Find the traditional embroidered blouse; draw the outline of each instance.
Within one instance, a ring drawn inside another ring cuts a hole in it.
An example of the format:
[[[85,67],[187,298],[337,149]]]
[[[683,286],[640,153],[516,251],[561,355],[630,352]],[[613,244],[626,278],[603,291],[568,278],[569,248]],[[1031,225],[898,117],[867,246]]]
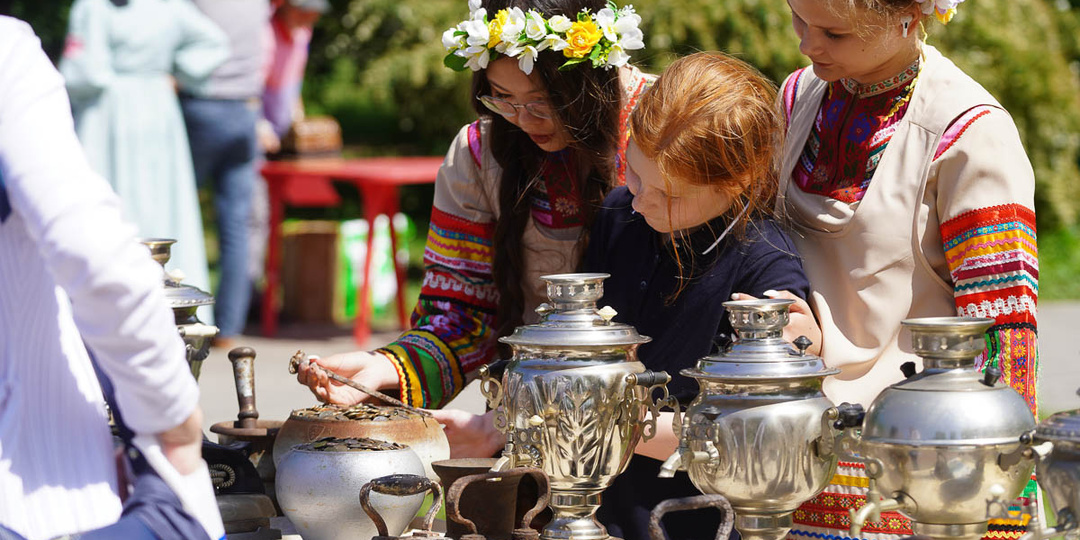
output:
[[[412,329],[379,351],[389,357],[398,371],[402,400],[410,404],[429,408],[442,407],[463,388],[471,374],[495,356],[494,328],[499,296],[493,280],[494,234],[498,213],[498,184],[502,172],[490,151],[489,124],[482,119],[462,129],[454,141],[436,181],[436,192],[424,257],[425,275],[418,303],[411,318]],[[525,265],[521,281],[525,296],[527,318],[545,297],[539,275],[574,271],[579,263],[584,212],[569,151],[551,153],[540,173],[541,181],[531,195],[531,217],[524,233]],[[629,112],[654,78],[632,68],[624,90],[620,145],[617,152],[618,182],[623,183]]]
[[[932,48],[927,45],[922,70],[892,78],[879,92],[846,91],[843,82],[826,84],[814,122],[800,153],[788,154],[795,160],[786,194],[790,205],[829,210],[818,215],[814,225],[833,243],[846,242],[873,266],[848,270],[854,280],[868,281],[883,260],[871,243],[886,241],[889,231],[856,211],[872,200],[877,212],[889,206],[905,209],[892,216],[911,215],[915,222],[895,222],[895,237],[919,233],[906,263],[900,253],[893,265],[914,263],[910,279],[899,280],[912,287],[905,299],[938,292],[930,282],[937,279],[950,288],[956,315],[994,318],[995,324],[986,332],[987,350],[978,365],[995,364],[1001,368],[1003,381],[1020,393],[1036,416],[1036,316],[1038,269],[1031,172],[1011,118],[992,98]],[[828,489],[796,510],[791,538],[839,539],[848,537],[848,510],[863,505],[868,481],[861,463],[843,462]],[[802,86],[814,79],[807,68],[791,75],[782,88],[782,98],[790,129],[794,129],[796,108],[819,105],[802,97]],[[866,524],[861,537],[879,539],[912,535],[910,521],[895,512],[883,512],[880,521]],[[881,160],[890,141],[906,150],[919,150],[923,137],[941,135],[922,169],[918,158],[891,151],[888,166]],[[991,520],[987,539],[1017,538],[1024,530],[1022,520]],[[983,105],[964,105],[956,116],[935,118],[937,98],[954,103],[987,103]],[[880,378],[900,375],[874,372],[874,362],[865,363],[862,386],[885,384]],[[919,91],[921,83],[939,91],[972,92],[967,99]],[[1010,510],[1021,510],[1036,490],[1033,480]],[[881,323],[879,315],[861,313],[862,331]],[[889,197],[919,184],[921,173],[925,193]],[[863,305],[843,305],[834,300],[831,310],[865,309]],[[848,223],[859,219],[861,235],[849,234]],[[896,356],[893,343],[877,354]],[[829,362],[829,342],[826,338],[823,354]],[[851,339],[867,342],[867,335],[851,335]],[[874,177],[879,164],[890,170]],[[904,126],[905,114],[918,116]],[[812,287],[821,286],[810,273]],[[862,299],[849,293],[843,300]],[[844,351],[859,350],[843,343]],[[921,96],[917,110],[913,96]],[[868,294],[863,287],[853,294]]]

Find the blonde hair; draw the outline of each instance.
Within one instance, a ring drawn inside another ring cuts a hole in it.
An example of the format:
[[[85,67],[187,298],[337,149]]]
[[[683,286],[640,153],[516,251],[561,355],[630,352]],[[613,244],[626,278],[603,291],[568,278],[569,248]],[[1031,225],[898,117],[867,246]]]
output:
[[[767,215],[771,212],[777,190],[784,123],[776,98],[777,89],[765,76],[745,62],[724,54],[701,52],[678,59],[667,68],[653,86],[645,92],[631,117],[631,127],[634,140],[645,156],[655,162],[666,182],[679,181],[716,188],[728,195],[732,203],[727,213],[729,220],[742,213],[730,231],[738,238],[744,237],[747,223],[756,215]]]
[[[892,24],[897,23],[901,14],[910,10],[917,4],[916,0],[825,0],[827,9],[839,16],[847,19],[855,24],[857,33],[864,36]],[[860,18],[861,14],[870,15],[870,21]]]

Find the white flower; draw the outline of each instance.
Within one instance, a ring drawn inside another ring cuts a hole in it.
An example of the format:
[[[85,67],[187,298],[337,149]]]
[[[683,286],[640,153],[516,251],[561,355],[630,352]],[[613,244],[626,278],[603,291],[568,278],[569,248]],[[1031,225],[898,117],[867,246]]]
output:
[[[549,18],[548,24],[553,32],[564,33],[572,27],[573,23],[570,19],[562,15],[557,15]]]
[[[489,51],[485,48],[480,48],[480,50],[472,53],[468,58],[465,65],[467,67],[474,71],[485,69],[488,65],[490,57]]]
[[[482,0],[469,0],[468,3],[470,12],[474,12],[480,9],[482,4]]]
[[[539,51],[534,47],[530,45],[525,45],[522,49],[519,61],[519,68],[527,75],[531,74],[533,69],[534,63]]]
[[[446,30],[442,35],[442,43],[445,49],[450,50],[463,47],[465,44],[464,36],[460,36],[456,35],[460,30],[456,27]]]
[[[488,27],[482,20],[473,19],[462,23],[458,26],[461,30],[467,33],[466,42],[470,48],[477,47],[483,47],[485,49],[490,37]]]
[[[617,40],[616,29],[615,27],[617,15],[611,8],[605,7],[598,12],[594,18],[594,21],[603,32],[605,36],[609,41],[614,42]]]
[[[538,51],[546,50],[548,47],[555,51],[560,51],[568,47],[569,43],[559,36],[555,34],[549,34],[537,47]]]
[[[614,24],[614,29],[620,36],[619,40],[627,50],[632,50],[644,48],[643,38],[643,34],[639,27],[641,19],[633,10],[620,16]],[[629,44],[636,40],[642,45],[634,47]]]
[[[547,27],[543,17],[541,14],[535,11],[529,11],[526,17],[525,34],[531,39],[536,41],[543,40],[547,33]]]
[[[615,43],[609,50],[605,67],[621,67],[629,61],[630,57],[621,44]]]
[[[620,32],[619,38],[616,42],[621,48],[628,51],[631,50],[636,50],[645,48],[645,45],[643,41],[643,34],[641,30],[634,27],[632,30],[625,32]]]
[[[513,7],[508,10],[507,19],[502,28],[502,33],[500,37],[502,42],[511,44],[517,42],[525,28],[526,21],[524,12],[519,7]]]

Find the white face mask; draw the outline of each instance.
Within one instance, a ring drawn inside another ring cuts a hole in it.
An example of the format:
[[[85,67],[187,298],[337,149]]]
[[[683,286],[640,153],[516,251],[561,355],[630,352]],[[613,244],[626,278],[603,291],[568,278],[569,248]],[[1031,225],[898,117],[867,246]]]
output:
[[[729,224],[717,239],[713,243],[709,248],[702,252],[702,255],[706,255],[718,246],[718,245],[725,237],[739,220],[743,217],[748,210],[749,206],[747,203],[740,212]]]

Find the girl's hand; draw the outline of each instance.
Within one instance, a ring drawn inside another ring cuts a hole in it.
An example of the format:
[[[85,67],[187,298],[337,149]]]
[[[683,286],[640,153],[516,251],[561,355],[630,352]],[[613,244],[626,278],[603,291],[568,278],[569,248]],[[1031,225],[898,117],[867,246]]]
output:
[[[821,351],[822,332],[808,303],[804,300],[788,291],[778,291],[771,290],[763,292],[766,297],[776,299],[789,299],[795,302],[790,308],[789,324],[784,328],[783,338],[791,343],[800,336],[805,336],[813,342],[806,352],[816,355],[820,355]],[[736,293],[732,295],[732,300],[753,300],[758,298],[742,293]]]
[[[494,427],[494,411],[490,411],[482,415],[478,415],[456,409],[429,410],[436,420],[442,424],[450,446],[450,458],[486,458],[494,456],[505,445],[505,436]]]
[[[390,359],[381,353],[364,351],[340,354],[324,359],[312,356],[312,362],[341,376],[350,379],[370,388],[378,390],[398,388],[399,380],[396,369]],[[297,368],[297,380],[308,387],[320,402],[349,406],[371,399],[367,394],[332,379],[322,370],[318,369],[306,362],[300,362]]]

